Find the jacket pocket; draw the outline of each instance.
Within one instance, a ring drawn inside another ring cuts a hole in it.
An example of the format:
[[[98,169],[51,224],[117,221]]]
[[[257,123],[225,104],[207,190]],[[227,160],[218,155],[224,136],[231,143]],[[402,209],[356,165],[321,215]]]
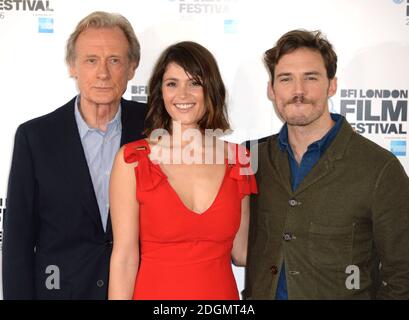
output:
[[[311,222],[309,228],[309,244],[308,242],[309,255],[312,263],[315,267],[335,270],[345,272],[345,268],[352,263],[352,252],[355,223],[345,226],[327,226]]]

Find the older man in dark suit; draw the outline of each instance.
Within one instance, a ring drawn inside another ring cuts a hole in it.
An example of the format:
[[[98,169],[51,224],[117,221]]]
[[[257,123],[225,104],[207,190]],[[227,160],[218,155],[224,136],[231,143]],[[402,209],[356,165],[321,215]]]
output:
[[[63,106],[51,113],[23,124],[17,129],[8,188],[8,204],[4,222],[3,267],[4,299],[106,299],[109,264],[112,247],[112,233],[109,215],[109,202],[108,189],[110,172],[115,154],[122,144],[142,138],[143,125],[146,109],[144,104],[124,100],[122,96],[138,65],[140,56],[140,46],[130,23],[124,16],[103,12],[94,12],[81,20],[67,42],[66,58],[71,76],[76,79],[80,94]]]

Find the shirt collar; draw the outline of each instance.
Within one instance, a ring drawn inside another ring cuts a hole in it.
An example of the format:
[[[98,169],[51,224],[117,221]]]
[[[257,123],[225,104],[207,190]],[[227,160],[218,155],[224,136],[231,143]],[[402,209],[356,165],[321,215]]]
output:
[[[285,123],[281,129],[279,133],[278,139],[280,150],[282,151],[286,150],[289,144],[288,139],[288,130],[287,123]]]
[[[325,150],[336,135],[340,128],[342,123],[342,116],[338,114],[330,113],[330,115],[335,124],[320,140],[314,142],[308,146],[308,149],[313,148],[317,148],[322,151]],[[287,123],[285,123],[279,133],[278,139],[279,147],[281,151],[287,150],[289,146],[288,135],[288,130]]]
[[[100,131],[99,129],[91,128],[88,125],[83,118],[79,110],[79,103],[80,95],[78,95],[75,102],[75,117],[79,132],[80,138],[83,139],[85,135],[86,135],[88,131],[96,131],[94,130]],[[114,117],[107,125],[107,132],[111,130],[116,130],[121,128],[121,104],[120,104],[117,112]]]

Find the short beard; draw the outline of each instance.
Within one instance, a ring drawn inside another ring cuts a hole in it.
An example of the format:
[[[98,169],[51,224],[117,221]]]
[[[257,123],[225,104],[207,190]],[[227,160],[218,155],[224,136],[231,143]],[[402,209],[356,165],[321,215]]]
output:
[[[288,126],[299,126],[304,127],[309,125],[321,117],[321,115],[317,115],[319,116],[312,118],[314,119],[309,119],[304,117],[302,118],[299,117],[295,119],[290,119],[292,118],[287,119],[286,122]]]
[[[287,125],[292,126],[307,126],[309,125],[318,119],[322,116],[322,112],[317,114],[313,113],[311,119],[307,116],[289,117],[284,117],[282,113],[281,116],[287,123]],[[294,97],[289,100],[284,104],[284,108],[291,104],[309,104],[315,107],[316,101],[308,99],[303,95],[295,95]]]

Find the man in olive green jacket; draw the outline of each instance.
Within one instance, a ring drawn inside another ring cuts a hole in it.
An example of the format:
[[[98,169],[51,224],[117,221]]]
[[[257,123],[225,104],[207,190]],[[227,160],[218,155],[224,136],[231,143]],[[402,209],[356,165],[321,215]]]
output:
[[[269,96],[281,118],[286,122],[279,134],[270,137],[259,145],[257,178],[259,193],[252,198],[249,242],[244,299],[409,299],[409,180],[398,159],[386,150],[356,133],[342,116],[329,113],[327,100],[336,93],[336,55],[330,43],[318,32],[294,30],[281,37],[276,46],[265,53],[265,61],[270,73]]]

